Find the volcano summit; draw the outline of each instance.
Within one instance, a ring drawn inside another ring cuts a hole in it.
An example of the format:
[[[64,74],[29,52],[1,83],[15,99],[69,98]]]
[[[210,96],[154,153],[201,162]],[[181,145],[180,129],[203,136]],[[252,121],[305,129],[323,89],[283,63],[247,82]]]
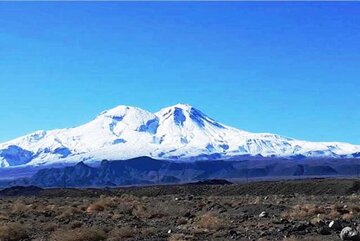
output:
[[[121,105],[101,113],[93,120],[83,125],[74,128],[58,129],[47,131],[41,130],[13,140],[0,144],[0,166],[5,167],[29,165],[35,166],[60,163],[95,162],[103,160],[123,160],[142,156],[146,156],[157,159],[175,160],[179,161],[227,159],[256,157],[267,158],[359,158],[360,146],[346,143],[334,142],[309,142],[267,133],[252,133],[227,126],[214,120],[199,110],[187,104],[179,104],[162,109],[154,114],[136,107]]]

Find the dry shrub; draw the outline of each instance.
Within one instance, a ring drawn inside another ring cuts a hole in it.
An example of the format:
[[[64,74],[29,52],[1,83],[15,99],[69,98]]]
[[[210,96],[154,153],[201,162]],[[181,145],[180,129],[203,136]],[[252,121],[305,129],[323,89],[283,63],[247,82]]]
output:
[[[57,206],[53,204],[48,204],[50,205],[46,205],[44,209],[44,211],[55,211],[59,208]]]
[[[5,221],[9,220],[9,216],[5,213],[0,213],[0,221]]]
[[[224,228],[224,221],[214,213],[209,212],[202,215],[198,221],[197,220],[196,226],[203,229],[212,230],[219,230],[223,228]]]
[[[3,241],[19,241],[28,238],[28,228],[23,225],[22,225],[15,223],[9,223],[0,226],[0,240]]]
[[[132,209],[132,213],[135,217],[140,218],[148,218],[149,214],[147,211],[146,207],[143,205],[138,205]]]
[[[104,206],[99,203],[94,203],[92,204],[91,204],[87,207],[86,212],[90,214],[97,212],[100,212],[104,210],[105,208]]]
[[[145,237],[151,236],[155,235],[156,231],[157,230],[153,227],[146,227],[148,228],[143,228],[141,231],[141,235]]]
[[[356,214],[360,213],[360,207],[356,206],[351,206],[350,208],[350,212],[354,213],[352,214]]]
[[[309,204],[303,205],[296,205],[289,211],[282,213],[282,217],[295,220],[310,219],[314,224],[318,220],[326,218],[329,219],[341,219],[349,221],[353,219],[354,217],[360,213],[360,208],[356,206],[346,207],[339,205],[334,204],[326,207],[319,207],[315,205]]]
[[[79,205],[78,208],[82,211],[86,211],[86,210],[88,206],[89,205],[86,205],[82,204],[84,205]]]
[[[116,200],[116,210],[122,214],[134,214],[134,211],[136,211],[136,209],[143,209],[145,206],[146,200],[130,195],[123,195],[121,198]]]
[[[353,213],[349,212],[351,213],[348,213],[341,216],[343,217],[341,217],[343,220],[350,221],[354,218]]]
[[[18,214],[22,214],[26,213],[31,210],[32,210],[32,206],[31,205],[27,205],[20,200],[16,200],[12,205],[10,208],[12,212]]]
[[[175,222],[179,225],[182,225],[187,224],[188,220],[186,218],[180,217],[182,218],[180,218]]]
[[[263,198],[259,196],[255,197],[255,198],[253,202],[253,204],[257,205],[262,203],[263,202]]]
[[[104,211],[105,208],[108,207],[114,207],[116,204],[116,198],[114,197],[109,197],[101,196],[96,202],[91,204],[86,208],[86,212],[92,214],[92,213]],[[81,206],[80,207],[81,209]]]
[[[119,203],[117,207],[116,208],[117,211],[122,214],[131,214],[133,209],[134,209],[134,206],[138,205],[133,202],[130,202],[126,201],[124,202]]]
[[[113,221],[117,221],[123,218],[125,216],[123,214],[115,213],[111,216],[111,218]]]
[[[119,241],[126,240],[130,238],[135,237],[139,232],[134,228],[127,226],[123,226],[125,227],[116,228],[111,231],[108,239],[106,240],[111,241]]]
[[[354,203],[359,202],[360,200],[360,196],[355,194],[351,194],[353,195],[349,196],[349,201],[353,202]]]
[[[168,238],[168,241],[187,241],[188,239],[187,240],[184,234],[174,234],[172,235]]]
[[[80,228],[81,227],[83,223],[79,221],[74,221],[69,224],[72,230],[73,229]]]
[[[65,207],[61,210],[62,212],[59,216],[59,218],[68,219],[72,217],[76,214],[77,214],[81,213],[80,209],[72,207]]]
[[[106,236],[104,232],[100,230],[96,229],[88,228],[77,228],[79,229],[69,230],[61,230],[55,231],[52,235],[50,240],[57,241],[101,241],[106,239]]]
[[[360,213],[360,208],[357,206],[351,206],[347,209],[349,209],[349,212],[344,214],[343,214],[341,218],[344,220],[350,221],[354,219],[354,218],[358,218]]]
[[[344,211],[343,207],[342,207],[338,205],[332,205],[327,209],[330,209],[330,211],[327,216],[332,219],[336,219],[341,218],[344,213],[345,215]]]
[[[283,241],[299,241],[297,239],[293,237],[288,237],[290,238],[284,238]]]
[[[310,220],[310,223],[314,225],[319,225],[323,224],[323,219],[319,216],[320,217],[315,217]]]
[[[115,205],[117,202],[117,198],[115,197],[109,197],[101,196],[96,203],[104,207],[110,207],[115,206]]]
[[[139,204],[133,208],[132,213],[135,217],[142,219],[143,218],[149,219],[160,218],[164,217],[165,215],[161,210],[153,207],[151,208],[149,208],[142,204]]]
[[[227,206],[231,208],[236,208],[234,207],[240,206],[240,202],[236,200],[228,200],[224,202],[224,206]]]
[[[47,223],[42,227],[43,229],[44,230],[48,232],[52,232],[58,229],[58,225],[54,223]]]
[[[281,216],[284,218],[296,220],[301,220],[305,218],[312,218],[317,215],[320,214],[324,214],[325,212],[324,208],[320,207],[316,205],[310,204],[306,204],[302,205],[298,205],[294,206],[291,210],[283,213],[282,214]]]

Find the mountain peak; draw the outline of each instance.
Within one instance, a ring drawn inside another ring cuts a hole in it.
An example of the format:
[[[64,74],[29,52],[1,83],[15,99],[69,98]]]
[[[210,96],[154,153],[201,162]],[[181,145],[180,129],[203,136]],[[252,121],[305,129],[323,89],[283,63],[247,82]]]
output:
[[[214,120],[199,110],[188,104],[179,103],[162,109],[155,114],[136,107],[121,105],[103,112],[95,119],[78,127],[37,132],[16,139],[5,143],[0,143],[0,166],[33,165],[41,165],[45,163],[68,162],[77,162],[83,160],[100,160],[104,159],[115,160],[141,156],[185,160],[196,158],[212,159],[221,158],[230,158],[244,155],[270,157],[292,157],[300,155],[308,157],[351,157],[358,157],[360,152],[360,146],[343,143],[320,143],[308,142],[265,133],[251,133],[224,125]]]
[[[179,103],[174,105],[167,108],[179,108],[185,110],[189,110],[193,108],[195,108],[189,104],[183,103]]]
[[[139,108],[130,106],[123,105],[119,105],[115,107],[108,110],[104,111],[100,113],[100,116],[123,116],[129,112],[131,111],[135,112],[134,111],[144,112],[145,111]]]
[[[105,119],[109,119],[109,118],[115,121],[121,121],[125,119],[131,122],[141,122],[150,118],[155,118],[154,114],[152,114],[152,113],[137,107],[122,105],[120,105],[105,111],[99,114],[97,118]]]
[[[197,109],[192,106],[188,104],[183,103],[179,103],[177,104],[163,108],[157,113],[161,112],[165,112],[166,113],[171,112],[180,111],[180,110],[184,112],[189,113],[194,109],[196,110]]]
[[[200,128],[205,128],[206,125],[210,125],[214,127],[214,126],[218,128],[225,128],[224,126],[209,117],[205,114],[199,110],[188,104],[184,104],[180,103],[175,105],[161,109],[160,111],[155,114],[156,115],[161,119],[165,120],[172,120],[175,124],[177,126],[184,126],[185,123],[192,123],[196,126]]]

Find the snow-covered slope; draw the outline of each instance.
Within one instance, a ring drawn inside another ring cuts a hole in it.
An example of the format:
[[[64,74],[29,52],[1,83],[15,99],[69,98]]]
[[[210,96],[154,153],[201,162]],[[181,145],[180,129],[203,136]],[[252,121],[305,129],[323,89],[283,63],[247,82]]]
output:
[[[0,144],[0,167],[27,165],[36,165],[85,161],[100,161],[104,159],[113,160],[127,159],[140,156],[147,156],[159,159],[190,160],[207,159],[223,159],[241,156],[286,157],[359,157],[355,154],[360,152],[360,146],[335,142],[308,142],[266,133],[252,133],[233,128],[222,124],[212,119],[197,109],[189,105],[179,104],[163,109],[156,113],[152,113],[135,107],[121,106],[103,112],[93,120],[79,127],[46,131],[38,131],[5,143]]]

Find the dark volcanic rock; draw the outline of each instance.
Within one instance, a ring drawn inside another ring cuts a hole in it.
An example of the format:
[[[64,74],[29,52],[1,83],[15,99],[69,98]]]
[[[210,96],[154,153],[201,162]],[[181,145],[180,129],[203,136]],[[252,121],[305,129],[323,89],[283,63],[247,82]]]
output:
[[[317,230],[319,234],[324,235],[330,235],[331,233],[329,228],[325,226],[323,227],[321,227]]]
[[[341,221],[337,220],[334,220],[330,222],[328,227],[333,230],[339,231],[342,230],[342,225]]]
[[[0,191],[0,196],[28,196],[40,194],[38,193],[43,190],[42,188],[35,186],[14,186],[12,187],[6,188]]]
[[[199,181],[195,183],[191,183],[191,185],[229,185],[233,183],[231,182],[230,182],[224,179],[211,179],[207,180]]]

